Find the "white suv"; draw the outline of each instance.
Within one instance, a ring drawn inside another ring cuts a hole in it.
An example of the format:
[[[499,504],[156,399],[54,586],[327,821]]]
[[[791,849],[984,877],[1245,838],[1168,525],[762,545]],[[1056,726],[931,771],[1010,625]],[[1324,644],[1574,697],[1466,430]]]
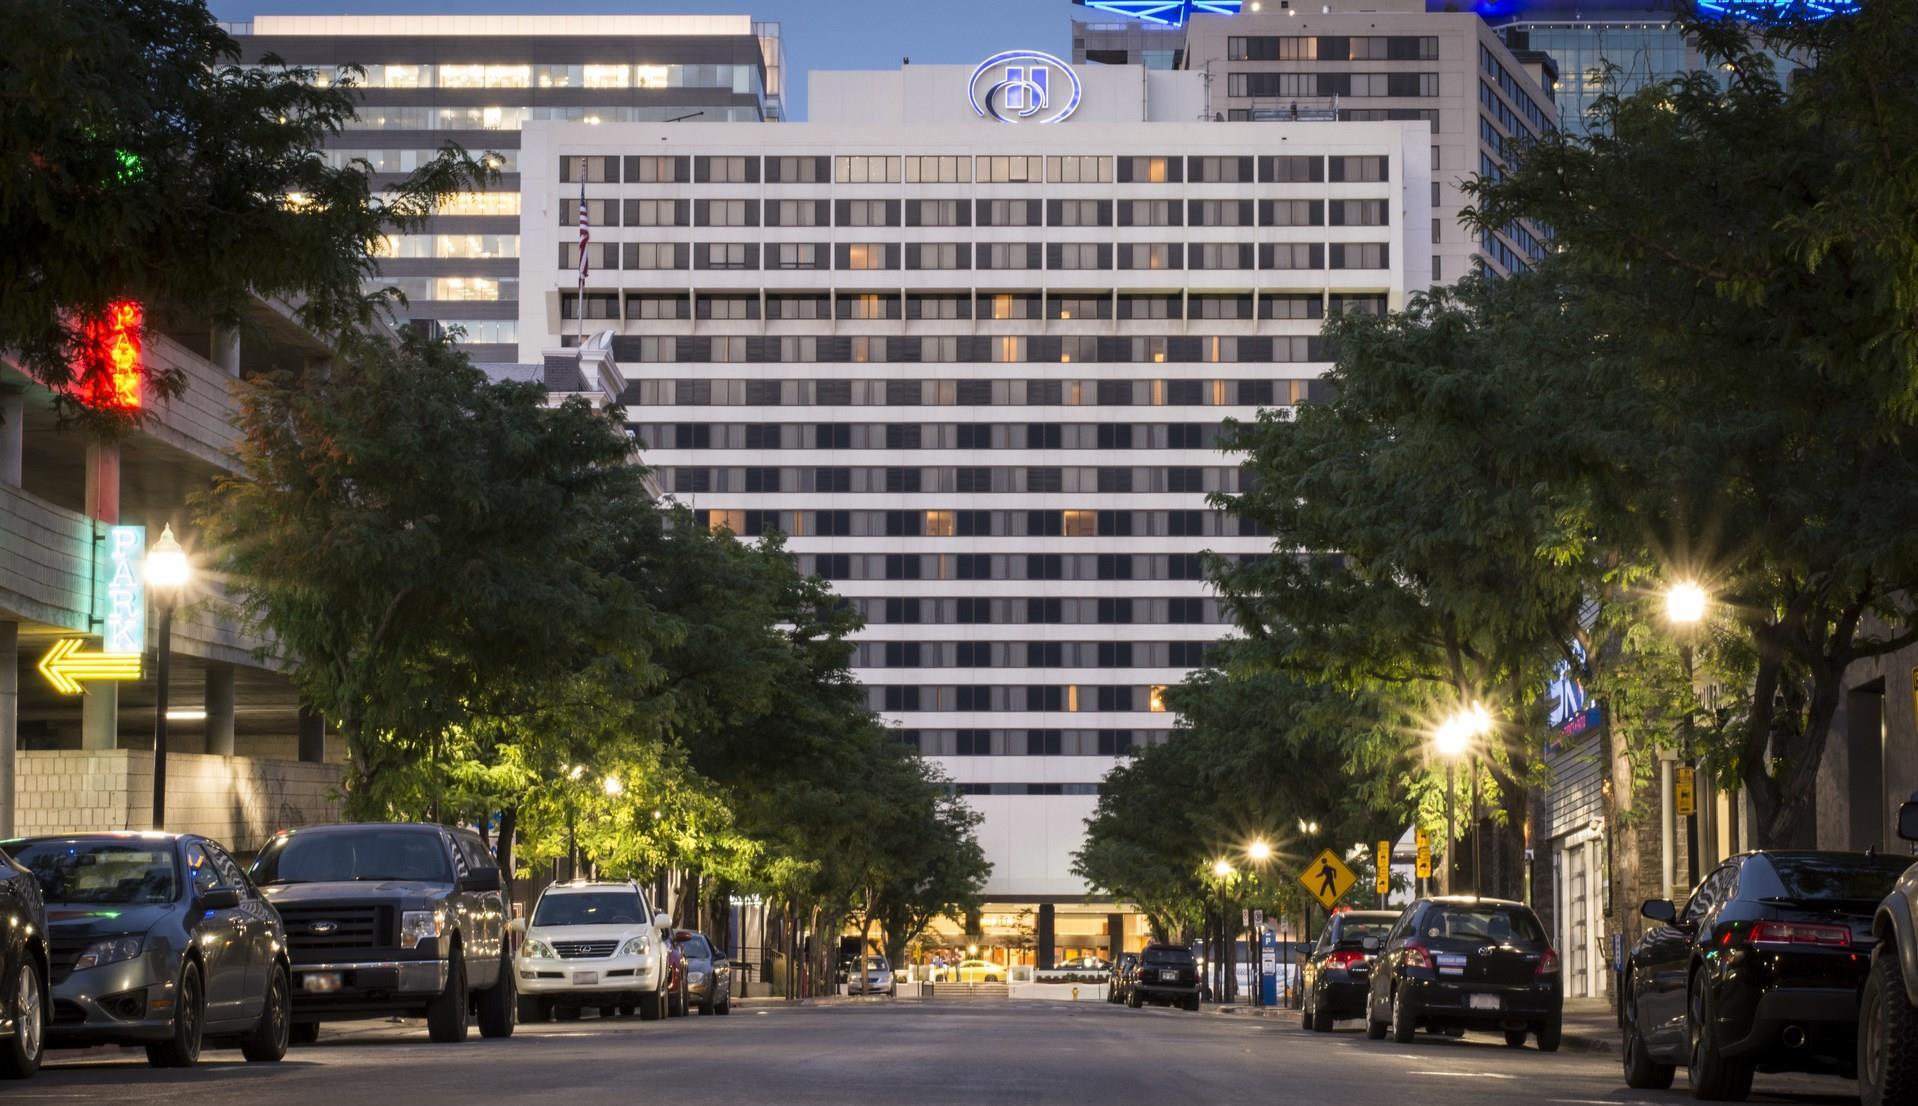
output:
[[[624,1015],[636,1009],[648,1021],[666,1014],[669,961],[667,936],[670,920],[665,914],[652,915],[644,891],[634,882],[578,882],[550,885],[537,900],[529,918],[512,923],[524,936],[514,960],[523,1022],[546,1022],[558,1010],[575,1017],[583,1007],[616,1008]]]

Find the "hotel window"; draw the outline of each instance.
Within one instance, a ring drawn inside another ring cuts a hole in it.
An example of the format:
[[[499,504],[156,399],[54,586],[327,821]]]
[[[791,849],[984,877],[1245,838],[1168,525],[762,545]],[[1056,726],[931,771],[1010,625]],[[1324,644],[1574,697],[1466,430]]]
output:
[[[908,319],[943,320],[963,320],[972,318],[970,298],[964,295],[909,294],[907,298],[906,313]],[[956,337],[926,339],[928,343],[952,343],[944,348],[956,350]],[[924,360],[956,361],[956,352],[940,357],[932,357],[930,345]]]
[[[1039,269],[1041,260],[1038,243],[978,243],[977,248],[977,268],[997,270],[1022,269]]]
[[[453,89],[476,89],[486,87],[485,74],[486,67],[482,65],[456,65],[442,64],[438,66],[439,87]]]
[[[1195,243],[1188,247],[1188,267],[1195,270],[1246,269],[1253,268],[1254,255],[1252,243]]]
[[[1385,295],[1376,294],[1333,294],[1331,298],[1330,313],[1334,315],[1353,313],[1383,316],[1387,308]]]
[[[578,65],[556,64],[532,66],[533,85],[540,88],[568,88],[581,87],[583,83],[583,67]]]
[[[1117,178],[1120,183],[1177,183],[1181,181],[1182,173],[1181,159],[1168,157],[1119,157]]]
[[[591,269],[596,271],[620,268],[619,243],[605,242],[591,242],[587,248],[587,258]],[[576,270],[580,263],[580,244],[576,242],[560,242],[558,267],[563,270]]]
[[[1042,211],[1040,200],[980,200],[978,209],[980,226],[1040,226]]]
[[[895,226],[898,222],[898,201],[886,200],[839,200],[838,204],[838,226],[873,227]]]
[[[776,247],[773,263],[770,267],[780,269],[824,269],[825,248],[823,244],[811,243],[780,243]]]
[[[826,183],[831,180],[830,160],[822,157],[803,157],[785,156],[765,158],[766,182],[771,183]]]
[[[1050,224],[1054,226],[1104,226],[1110,222],[1110,208],[1100,209],[1110,201],[1088,200],[1050,200],[1052,207]]]
[[[831,315],[828,297],[822,295],[768,295],[767,300],[767,319],[786,320],[810,320],[829,319]],[[792,359],[782,356],[781,360]]]
[[[595,156],[561,156],[559,168],[559,178],[562,183],[619,183],[619,157]]]
[[[1260,179],[1261,183],[1323,183],[1325,158],[1314,155],[1288,155],[1284,156],[1269,156],[1259,158]]]
[[[1184,205],[1178,201],[1154,200],[1126,200],[1119,203],[1118,213],[1120,226],[1181,226]]]
[[[1000,363],[1020,363],[1026,361],[1027,341],[1025,337],[1017,336],[1000,336],[989,339],[992,361]]]
[[[910,183],[969,183],[972,178],[971,158],[966,156],[910,156],[905,159],[905,182]]]
[[[1110,297],[1105,296],[1055,296],[1048,303],[1050,318],[1062,320],[1089,320],[1110,319],[1112,308]],[[1080,360],[1096,360],[1096,353]]]
[[[1190,299],[1189,312],[1192,318],[1234,320],[1252,318],[1252,301],[1250,295],[1192,295]]]
[[[1156,243],[1127,243],[1120,246],[1120,268],[1137,270],[1160,269],[1177,269],[1183,267],[1182,252],[1178,244]]]
[[[947,510],[929,510],[924,513],[923,530],[925,536],[934,537],[952,537],[955,533],[955,519],[954,512]]]
[[[516,279],[499,280],[481,277],[446,277],[433,279],[430,299],[460,301],[494,301],[504,299],[517,299],[518,283]]]
[[[625,302],[625,318],[636,320],[675,320],[688,318],[688,305],[686,297],[678,295],[653,295],[628,293]]]
[[[702,226],[737,227],[757,226],[757,214],[758,202],[753,200],[700,200],[695,205],[695,224]]]
[[[767,226],[793,226],[804,227],[828,225],[829,215],[828,201],[823,200],[781,200],[768,202],[765,210]]]
[[[1110,183],[1113,178],[1113,161],[1110,157],[1081,155],[1053,156],[1049,162],[1048,179],[1056,183]]]
[[[587,64],[582,66],[582,85],[587,88],[602,89],[616,89],[629,87],[631,80],[631,72],[629,66],[622,64]]]
[[[909,226],[963,226],[970,224],[970,202],[961,200],[911,200],[906,202],[906,221]]]
[[[1252,182],[1254,173],[1254,160],[1250,157],[1230,157],[1204,156],[1188,158],[1189,180],[1196,183],[1229,183]]]
[[[1168,355],[1168,339],[1164,337],[1143,337],[1131,339],[1131,360],[1140,363],[1165,363]]]
[[[585,318],[599,320],[618,319],[620,314],[617,293],[589,293],[585,298]],[[579,310],[579,296],[575,293],[561,293],[561,318],[566,319],[577,319],[581,317]]]
[[[1044,178],[1044,158],[1038,155],[1022,156],[993,155],[976,157],[977,180],[981,183],[1012,183],[1041,182]]]
[[[1333,182],[1382,182],[1388,180],[1387,158],[1380,156],[1335,156],[1330,158],[1330,170],[1328,179]]]
[[[1387,205],[1385,200],[1330,200],[1330,226],[1386,226],[1389,220]]]
[[[460,320],[448,323],[448,327],[458,327],[464,332],[459,341],[475,344],[490,344],[517,342],[517,320]]]
[[[607,199],[590,199],[586,201],[587,214],[591,227],[619,226],[619,201]],[[562,227],[576,227],[579,220],[579,203],[575,201],[558,205],[558,225]]]
[[[1096,511],[1086,510],[1067,510],[1062,513],[1062,537],[1096,537],[1098,532]]]
[[[1253,202],[1249,200],[1190,200],[1189,226],[1253,226]]]
[[[1101,270],[1110,268],[1110,243],[1053,243],[1048,246],[1051,255],[1048,259],[1048,268],[1055,270]]]
[[[779,360],[783,363],[811,363],[817,361],[817,338],[807,337],[783,337],[779,339]],[[783,316],[789,318],[798,316]]]
[[[895,156],[875,156],[867,155],[843,156],[835,158],[835,182],[840,183],[896,183],[900,181],[900,159]]]
[[[1149,688],[1148,703],[1149,712],[1165,712],[1167,708],[1165,697],[1166,685],[1151,685]]]
[[[684,244],[661,242],[624,243],[624,268],[630,270],[668,270],[686,268],[680,252],[685,248]]]
[[[755,183],[757,179],[758,159],[741,156],[715,156],[695,158],[695,177],[699,183]]]
[[[1330,268],[1335,270],[1348,269],[1383,269],[1389,267],[1389,245],[1382,243],[1335,243],[1330,246]]]
[[[1261,226],[1319,226],[1324,224],[1324,201],[1318,200],[1259,200]]]
[[[1269,270],[1315,270],[1324,268],[1323,259],[1323,245],[1318,243],[1264,243],[1259,246],[1261,268]]]
[[[898,249],[896,244],[880,243],[841,243],[836,247],[839,253],[837,269],[846,270],[877,270],[897,267],[888,256],[890,251]]]
[[[742,363],[747,361],[746,337],[741,336],[716,336],[711,339],[710,358],[711,363]],[[736,389],[740,381],[731,382],[735,389],[729,401],[737,404],[743,397]]]
[[[758,243],[701,243],[698,247],[699,258],[696,268],[714,270],[741,270],[758,268]]]
[[[1182,315],[1180,301],[1178,296],[1120,294],[1118,313],[1121,320],[1181,319]]]
[[[639,338],[638,349],[638,361],[645,363],[673,363],[676,358],[676,340],[670,337],[654,336],[647,336]],[[698,427],[697,430],[710,432],[710,427]],[[701,442],[702,447],[707,443]]]
[[[924,363],[955,363],[958,359],[958,338],[953,335],[921,338],[920,360]],[[941,403],[958,403],[958,393],[961,387],[971,382],[946,381],[941,383]]]
[[[1060,363],[1085,362],[1093,362],[1098,360],[1097,338],[1092,336],[1065,336],[1060,339]]]
[[[1239,360],[1238,341],[1236,337],[1209,336],[1201,339],[1201,360],[1210,363],[1234,363]]]
[[[972,249],[968,243],[910,243],[905,246],[905,267],[909,270],[951,270],[967,268]]]
[[[994,320],[1012,320],[1038,318],[1039,296],[1026,294],[999,293],[981,297],[982,310],[987,318]]]
[[[626,200],[624,204],[625,226],[675,226],[687,224],[688,202],[681,200]]]
[[[686,158],[665,156],[639,156],[625,158],[626,183],[678,183],[687,180],[688,166]]]

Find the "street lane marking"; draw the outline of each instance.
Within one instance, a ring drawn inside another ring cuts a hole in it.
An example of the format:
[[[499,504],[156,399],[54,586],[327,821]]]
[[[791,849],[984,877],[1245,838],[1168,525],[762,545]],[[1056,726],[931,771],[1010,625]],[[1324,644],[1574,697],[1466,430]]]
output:
[[[1490,1072],[1462,1072],[1427,1070],[1421,1071],[1415,1070],[1405,1073],[1409,1075],[1469,1078],[1482,1078],[1512,1080],[1517,1079],[1516,1075]]]

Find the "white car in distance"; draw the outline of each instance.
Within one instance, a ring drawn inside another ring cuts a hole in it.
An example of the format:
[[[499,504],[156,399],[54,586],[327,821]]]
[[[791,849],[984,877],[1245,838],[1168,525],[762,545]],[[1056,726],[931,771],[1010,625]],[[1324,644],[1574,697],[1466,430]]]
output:
[[[529,919],[517,919],[511,924],[523,937],[514,959],[522,1023],[546,1022],[555,1016],[576,1017],[584,1008],[615,1009],[624,1016],[637,1011],[646,1021],[660,1018],[667,1013],[667,988],[670,974],[667,935],[671,920],[664,914],[652,914],[644,890],[634,882],[575,882],[551,885],[538,897]]]

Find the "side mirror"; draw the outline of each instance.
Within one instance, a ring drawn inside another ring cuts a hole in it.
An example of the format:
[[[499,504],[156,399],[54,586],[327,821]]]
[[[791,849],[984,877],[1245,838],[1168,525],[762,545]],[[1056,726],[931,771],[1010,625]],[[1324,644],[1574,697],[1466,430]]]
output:
[[[495,892],[501,890],[502,884],[500,870],[496,867],[473,870],[459,881],[459,890],[467,892]]]
[[[662,912],[655,914],[653,918],[653,926],[663,932],[670,930],[672,925],[671,918],[666,914]]]
[[[1660,899],[1647,900],[1641,905],[1640,912],[1643,917],[1655,921],[1667,924],[1673,923],[1676,918],[1676,909],[1673,903],[1668,900]]]
[[[1900,837],[1909,841],[1918,841],[1918,801],[1909,801],[1902,804],[1899,811],[1898,832]]]
[[[201,907],[206,910],[224,910],[237,908],[241,902],[240,890],[228,887],[216,887],[202,893],[199,898]]]

